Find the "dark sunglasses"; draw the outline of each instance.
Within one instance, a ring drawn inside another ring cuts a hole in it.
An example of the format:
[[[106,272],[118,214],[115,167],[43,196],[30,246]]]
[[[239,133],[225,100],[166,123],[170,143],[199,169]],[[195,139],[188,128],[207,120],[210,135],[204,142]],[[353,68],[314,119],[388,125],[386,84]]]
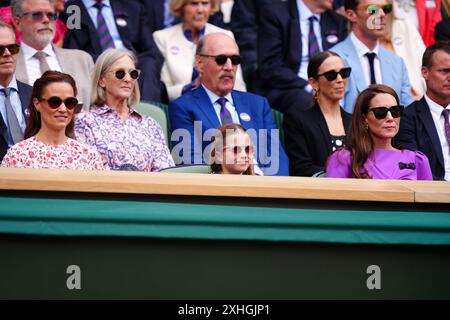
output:
[[[333,70],[325,72],[321,74],[317,75],[317,77],[324,76],[328,81],[332,81],[336,79],[338,74],[344,79],[345,79],[349,77],[351,73],[351,68],[349,67],[345,67],[347,68],[342,68],[341,70],[337,72]]]
[[[136,80],[139,78],[141,71],[138,69],[134,69],[128,72],[125,71],[126,70],[120,69],[113,72],[116,78],[120,80],[122,80],[125,76],[127,73],[130,75],[131,79]]]
[[[393,5],[392,4],[388,4],[381,6],[373,4],[374,5],[370,5],[367,7],[367,11],[372,15],[379,11],[381,9],[386,14],[388,14],[392,12]]]
[[[376,119],[382,119],[386,118],[388,112],[390,112],[393,118],[397,118],[401,116],[404,109],[404,106],[400,105],[395,105],[397,106],[391,106],[390,108],[384,107],[377,107],[369,109],[368,112],[373,112],[374,115]]]
[[[239,146],[230,147],[226,147],[223,149],[231,149],[234,155],[238,155],[239,154],[243,151],[248,155],[252,153],[253,153],[253,146],[249,146],[251,145],[243,147]]]
[[[11,45],[1,46],[0,47],[0,55],[1,57],[4,53],[6,49],[13,55],[18,53],[20,48],[21,47],[17,44],[9,44]]]
[[[214,58],[216,63],[221,66],[224,65],[227,61],[229,58],[231,61],[232,65],[239,65],[241,62],[241,56],[237,55],[233,55],[229,56],[225,55],[216,55],[218,56],[200,54],[200,56]]]
[[[41,101],[47,101],[48,104],[50,108],[55,109],[56,109],[60,107],[63,102],[66,107],[66,108],[71,110],[75,108],[78,104],[78,100],[74,97],[69,97],[64,100],[63,101],[60,97],[54,96],[51,97],[47,99],[41,99]]]
[[[29,15],[31,15],[33,21],[35,22],[39,22],[43,20],[45,15],[50,21],[56,21],[57,17],[57,13],[53,12],[33,11],[31,12],[26,12],[22,14],[22,16]]]

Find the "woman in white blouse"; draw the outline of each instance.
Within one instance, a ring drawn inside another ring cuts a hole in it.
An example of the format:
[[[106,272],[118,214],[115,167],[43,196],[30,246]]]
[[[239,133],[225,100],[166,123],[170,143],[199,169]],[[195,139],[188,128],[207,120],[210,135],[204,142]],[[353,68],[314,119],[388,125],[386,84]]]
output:
[[[216,32],[223,32],[234,38],[232,32],[207,23],[209,16],[213,13],[218,11],[219,7],[219,0],[172,0],[170,5],[172,14],[181,17],[182,22],[172,27],[154,32],[153,37],[155,42],[165,59],[161,74],[161,79],[167,87],[168,95],[171,101],[179,97],[183,93],[199,86],[198,73],[194,66],[195,59],[195,53],[198,40],[206,34]],[[236,90],[246,91],[246,87],[242,76],[242,72],[239,66],[235,86]]]

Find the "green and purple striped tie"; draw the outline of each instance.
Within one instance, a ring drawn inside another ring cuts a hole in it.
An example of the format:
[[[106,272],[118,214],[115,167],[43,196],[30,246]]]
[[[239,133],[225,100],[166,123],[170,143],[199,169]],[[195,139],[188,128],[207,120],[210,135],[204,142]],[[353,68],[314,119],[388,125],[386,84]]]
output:
[[[318,19],[314,16],[312,16],[308,18],[309,22],[309,28],[308,43],[308,47],[309,61],[315,55],[320,52],[319,44],[314,31],[314,21]]]
[[[102,9],[105,5],[101,2],[104,0],[97,0],[95,5],[93,6],[97,8],[98,12],[96,21],[97,23],[97,32],[100,40],[100,44],[101,46],[103,51],[109,48],[113,48],[115,47],[114,42],[106,24],[105,18],[104,17],[102,13]]]

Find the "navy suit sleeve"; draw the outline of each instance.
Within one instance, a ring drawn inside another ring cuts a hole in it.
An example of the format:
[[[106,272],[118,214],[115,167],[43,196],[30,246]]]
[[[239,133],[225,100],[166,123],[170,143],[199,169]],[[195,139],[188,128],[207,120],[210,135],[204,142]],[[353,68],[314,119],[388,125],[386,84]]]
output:
[[[287,48],[288,44],[287,36],[290,32],[287,30],[290,26],[286,26],[287,22],[281,20],[289,20],[289,16],[281,17],[270,4],[261,10],[259,27],[258,32],[258,43],[257,54],[259,75],[264,84],[270,87],[282,89],[297,88],[303,89],[308,83],[307,81],[298,77],[297,71],[286,63]],[[298,58],[300,61],[300,52]]]
[[[401,146],[407,149],[414,151],[418,150],[418,146],[416,137],[415,114],[414,110],[408,110],[403,113],[401,118],[399,131],[395,137],[394,141]]]
[[[189,102],[177,100],[172,101],[169,107],[169,115],[172,132],[171,137],[174,146],[172,149],[172,155],[176,164],[182,163],[185,164],[204,163],[204,160],[202,156],[202,137],[201,126],[195,126],[193,112],[187,107]]]
[[[289,176],[289,161],[287,156],[282,146],[279,138],[279,134],[274,135],[276,131],[271,130],[277,129],[275,123],[273,119],[273,115],[269,104],[266,98],[264,98],[263,109],[263,128],[267,129],[267,153],[272,160],[266,165],[268,159],[259,159],[258,163],[266,164],[261,166],[261,170],[263,171],[265,175],[270,175]],[[275,150],[272,150],[272,146],[276,148]],[[273,162],[276,161],[277,163]]]

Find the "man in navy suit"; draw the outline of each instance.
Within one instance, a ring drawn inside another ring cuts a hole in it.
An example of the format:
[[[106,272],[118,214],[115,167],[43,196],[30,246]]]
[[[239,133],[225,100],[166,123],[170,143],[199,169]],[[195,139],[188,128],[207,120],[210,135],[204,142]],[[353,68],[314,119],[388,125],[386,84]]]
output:
[[[136,53],[138,57],[138,68],[143,71],[139,80],[141,91],[141,99],[149,101],[161,101],[161,88],[160,73],[163,62],[163,58],[153,40],[152,32],[149,21],[142,4],[136,0],[129,0],[125,1],[117,0],[103,0],[101,11],[114,44],[115,48],[126,48]],[[81,29],[69,29],[66,34],[63,46],[67,48],[84,50],[90,54],[94,60],[106,49],[101,44],[99,36],[96,29],[99,9],[96,7],[96,0],[71,0],[66,3],[66,9],[74,5],[80,8],[81,18]],[[62,14],[61,19],[67,23],[68,16]]]
[[[435,180],[450,180],[450,150],[449,150],[450,138],[450,42],[437,42],[426,49],[423,56],[422,67],[422,73],[427,85],[427,92],[421,100],[413,102],[404,112],[401,119],[399,132],[395,138],[396,142],[408,149],[421,151],[428,157],[433,175]]]
[[[271,108],[265,98],[249,93],[233,90],[237,69],[240,62],[239,50],[234,40],[223,33],[212,33],[207,35],[198,43],[196,55],[196,63],[199,73],[201,84],[198,88],[185,94],[171,103],[169,110],[172,132],[172,141],[181,141],[172,149],[172,155],[179,156],[184,163],[205,163],[208,159],[208,147],[217,128],[227,123],[239,123],[248,130],[256,147],[257,163],[254,171],[267,175],[288,175],[288,159],[278,139],[278,132],[274,123]]]
[[[352,31],[346,39],[330,49],[340,55],[343,59],[346,65],[352,67],[352,72],[348,80],[345,94],[342,105],[346,112],[352,113],[354,107],[354,103],[359,93],[368,87],[368,85],[376,83],[388,85],[396,91],[400,99],[401,104],[406,105],[410,104],[413,100],[407,69],[403,59],[391,52],[383,48],[380,44],[379,40],[386,32],[385,27],[387,14],[392,14],[392,1],[388,0],[346,0],[345,5],[346,15],[352,26]]]
[[[14,74],[17,61],[17,52],[13,47],[16,43],[16,39],[14,31],[10,25],[0,21],[0,162],[2,161],[9,147],[23,139],[23,135],[26,125],[26,116],[25,111],[28,106],[30,99],[32,90],[31,86],[23,83],[16,80]],[[15,118],[14,122],[18,125],[18,129],[21,136],[18,140],[11,131],[12,127],[8,120],[12,120],[11,115],[7,112],[12,110],[6,105],[9,104],[11,107]],[[5,88],[9,88],[9,98],[5,94]]]
[[[261,9],[260,23],[258,31],[258,48],[257,57],[259,78],[262,82],[259,86],[262,94],[268,97],[271,106],[285,113],[290,109],[295,112],[309,108],[313,97],[312,89],[308,82],[307,73],[307,67],[310,57],[320,51],[327,50],[346,37],[346,19],[332,11],[333,0],[289,0],[285,2],[270,4]]]

